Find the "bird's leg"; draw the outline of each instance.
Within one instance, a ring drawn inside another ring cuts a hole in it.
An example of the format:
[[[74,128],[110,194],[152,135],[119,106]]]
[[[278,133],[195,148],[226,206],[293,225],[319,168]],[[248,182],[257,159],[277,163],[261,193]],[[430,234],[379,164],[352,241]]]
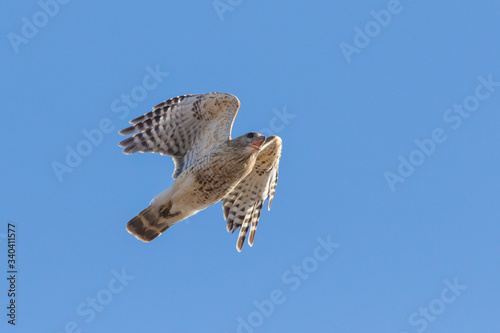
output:
[[[170,200],[168,203],[160,207],[160,215],[164,218],[171,218],[176,216],[180,214],[180,212],[172,213],[170,213],[170,209],[172,208],[172,203]]]

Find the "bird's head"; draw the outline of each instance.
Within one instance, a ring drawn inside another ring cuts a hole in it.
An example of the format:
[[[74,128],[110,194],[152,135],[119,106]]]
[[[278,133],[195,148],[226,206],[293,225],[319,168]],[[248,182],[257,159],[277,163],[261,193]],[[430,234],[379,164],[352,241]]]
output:
[[[249,153],[253,153],[261,149],[266,139],[266,137],[265,136],[255,132],[250,132],[231,140],[237,147],[242,148],[249,152]]]

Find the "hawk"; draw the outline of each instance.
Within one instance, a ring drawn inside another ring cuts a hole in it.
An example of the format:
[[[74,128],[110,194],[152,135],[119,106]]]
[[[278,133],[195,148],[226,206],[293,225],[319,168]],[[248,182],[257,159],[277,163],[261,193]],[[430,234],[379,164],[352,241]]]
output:
[[[121,135],[133,135],[119,143],[125,154],[152,152],[172,156],[175,166],[173,174],[174,182],[171,187],[160,193],[151,201],[150,205],[127,223],[127,230],[141,241],[149,242],[160,235],[173,225],[222,200],[223,213],[228,233],[240,229],[236,245],[237,251],[241,251],[249,229],[248,245],[252,246],[262,207],[265,201],[269,197],[268,210],[270,210],[277,184],[279,163],[282,147],[282,140],[277,136],[266,137],[253,131],[231,140],[231,129],[240,105],[239,99],[231,94],[215,92],[204,94],[178,96],[165,101],[155,106],[152,111],[130,121],[131,126],[120,131]]]

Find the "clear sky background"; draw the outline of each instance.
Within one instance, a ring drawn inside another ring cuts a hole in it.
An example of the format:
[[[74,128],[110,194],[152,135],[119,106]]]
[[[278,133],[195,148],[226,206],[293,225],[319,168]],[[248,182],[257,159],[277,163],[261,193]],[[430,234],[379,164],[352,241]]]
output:
[[[0,331],[5,332],[457,332],[497,332],[500,325],[499,209],[500,129],[500,26],[498,2],[372,1],[356,2],[231,0],[211,1],[69,1],[59,4],[32,1],[7,1],[0,12],[1,50],[1,101],[2,147],[0,247]],[[284,140],[279,181],[271,212],[263,211],[253,247],[235,251],[236,235],[227,234],[220,203],[180,223],[148,245],[126,233],[125,223],[148,205],[153,197],[172,184],[172,159],[154,154],[123,155],[117,144],[122,138],[116,132],[158,103],[174,96],[215,91],[233,93],[242,101],[233,129],[234,137],[249,131],[277,134]],[[17,233],[16,327],[7,324],[7,223],[14,223]]]

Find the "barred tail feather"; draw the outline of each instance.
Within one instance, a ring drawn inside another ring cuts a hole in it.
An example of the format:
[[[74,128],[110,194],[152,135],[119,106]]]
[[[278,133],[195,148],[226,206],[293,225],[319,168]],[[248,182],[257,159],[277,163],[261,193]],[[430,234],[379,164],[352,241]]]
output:
[[[160,235],[169,228],[173,224],[167,223],[167,219],[161,217],[159,211],[155,210],[155,212],[151,206],[142,211],[136,216],[127,223],[127,231],[133,235],[140,240],[145,242],[149,242],[154,239]]]

